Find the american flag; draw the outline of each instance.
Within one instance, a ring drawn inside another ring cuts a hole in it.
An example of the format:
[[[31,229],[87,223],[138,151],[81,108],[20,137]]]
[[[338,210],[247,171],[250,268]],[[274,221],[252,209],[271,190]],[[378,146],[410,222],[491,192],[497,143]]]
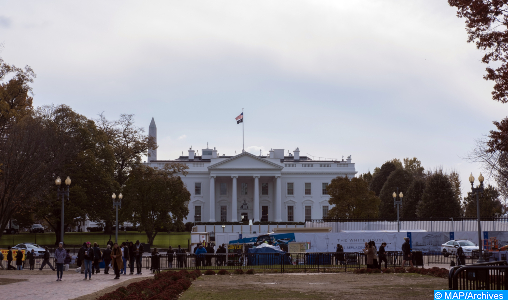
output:
[[[243,122],[243,111],[240,115],[235,118],[235,120],[237,121],[237,125],[238,124]]]

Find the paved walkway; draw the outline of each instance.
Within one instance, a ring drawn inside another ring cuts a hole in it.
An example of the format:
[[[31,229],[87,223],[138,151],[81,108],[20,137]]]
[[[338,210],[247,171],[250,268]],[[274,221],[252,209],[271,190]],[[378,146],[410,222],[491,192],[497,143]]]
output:
[[[45,270],[41,271],[37,270],[33,271],[26,270],[20,271],[13,270],[9,271],[4,271],[0,270],[0,279],[6,278],[13,279],[27,279],[27,281],[20,282],[3,285],[0,285],[0,289],[1,299],[13,299],[20,300],[25,299],[29,300],[40,299],[49,299],[53,300],[64,299],[70,299],[86,295],[103,289],[130,279],[144,277],[148,278],[154,276],[147,270],[141,275],[122,275],[119,280],[114,280],[114,274],[105,275],[103,273],[92,275],[92,280],[84,280],[84,275],[71,270],[63,273],[62,281],[56,281],[56,272],[49,270]]]

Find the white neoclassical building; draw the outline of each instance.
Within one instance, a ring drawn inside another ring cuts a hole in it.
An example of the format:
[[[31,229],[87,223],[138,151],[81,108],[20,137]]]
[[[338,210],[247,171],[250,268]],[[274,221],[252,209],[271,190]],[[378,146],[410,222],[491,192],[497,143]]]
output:
[[[192,148],[188,150],[188,155],[180,157],[174,160],[157,160],[157,150],[150,150],[148,166],[161,168],[167,163],[176,162],[185,164],[189,167],[187,175],[181,177],[191,194],[191,200],[189,204],[189,214],[186,221],[197,222],[235,222],[252,218],[254,222],[261,221],[288,222],[302,222],[309,219],[318,219],[326,217],[328,211],[331,207],[328,202],[329,196],[326,192],[326,186],[337,176],[355,177],[356,172],[350,156],[345,160],[338,161],[332,160],[313,160],[306,156],[301,156],[298,148],[285,156],[284,149],[273,149],[265,156],[243,152],[235,156],[219,155],[218,150],[208,149],[201,149],[201,155]],[[156,126],[153,117],[149,129],[149,135],[156,138]]]

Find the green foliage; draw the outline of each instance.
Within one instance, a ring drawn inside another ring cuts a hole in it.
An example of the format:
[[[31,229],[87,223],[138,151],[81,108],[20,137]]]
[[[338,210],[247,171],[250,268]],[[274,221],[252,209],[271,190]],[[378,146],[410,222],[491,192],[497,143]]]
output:
[[[370,172],[370,171],[367,173],[361,174],[358,176],[359,178],[364,180],[367,184],[369,186],[372,181],[373,176]]]
[[[405,158],[403,159],[404,165],[404,170],[408,171],[414,178],[422,178],[424,175],[424,169],[421,165],[421,161],[420,161],[415,157],[411,158]]]
[[[384,184],[379,197],[381,200],[379,211],[379,217],[386,219],[396,219],[397,212],[394,206],[393,192],[396,192],[398,187],[399,194],[401,192],[406,193],[412,181],[412,176],[409,172],[404,170],[400,168],[398,168],[391,173]]]
[[[492,217],[496,215],[502,213],[502,204],[500,200],[500,193],[494,186],[488,185],[484,190],[484,191],[479,198],[480,202],[480,213],[481,217]],[[464,198],[465,210],[465,217],[477,217],[477,210],[476,195],[472,193],[468,193],[468,196]]]
[[[328,193],[330,196],[329,203],[332,205],[336,205],[328,212],[328,217],[333,218],[373,218],[377,217],[380,200],[373,192],[369,190],[367,182],[359,178],[354,178],[350,179],[347,177],[338,177],[333,179],[327,188]]]
[[[437,171],[428,177],[421,201],[418,203],[417,210],[417,216],[420,218],[438,218],[461,217],[461,210],[460,203],[456,200],[454,191],[448,177],[441,171]]]
[[[425,180],[421,178],[415,178],[411,184],[404,195],[402,208],[401,213],[402,218],[406,220],[413,220],[417,218],[417,213],[416,215],[417,207],[418,203],[421,201],[425,187]]]
[[[375,172],[372,179],[370,186],[370,190],[374,192],[376,196],[380,196],[379,195],[384,184],[392,172],[397,168],[396,165],[391,162],[387,162],[383,164],[379,170],[379,172]]]

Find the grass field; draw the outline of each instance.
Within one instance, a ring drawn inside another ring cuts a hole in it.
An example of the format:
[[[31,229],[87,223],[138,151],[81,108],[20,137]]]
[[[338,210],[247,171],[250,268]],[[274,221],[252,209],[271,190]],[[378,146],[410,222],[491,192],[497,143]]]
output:
[[[20,234],[8,235],[4,234],[0,240],[0,247],[5,248],[8,246],[13,246],[20,243],[36,243],[40,245],[54,246],[56,239],[55,233],[34,234],[26,233],[18,233]],[[190,233],[186,232],[180,233],[158,233],[154,241],[154,247],[163,248],[168,248],[170,244],[173,248],[181,245],[183,249],[187,247],[188,240],[190,240]],[[65,233],[64,239],[65,245],[80,245],[84,242],[90,241],[99,243],[99,245],[104,246],[111,236],[103,233],[91,233],[85,232],[83,233]],[[145,233],[131,232],[119,232],[119,242],[128,241],[134,241],[138,240],[143,243],[147,242],[147,237]],[[110,239],[115,240],[115,235],[112,234]]]

